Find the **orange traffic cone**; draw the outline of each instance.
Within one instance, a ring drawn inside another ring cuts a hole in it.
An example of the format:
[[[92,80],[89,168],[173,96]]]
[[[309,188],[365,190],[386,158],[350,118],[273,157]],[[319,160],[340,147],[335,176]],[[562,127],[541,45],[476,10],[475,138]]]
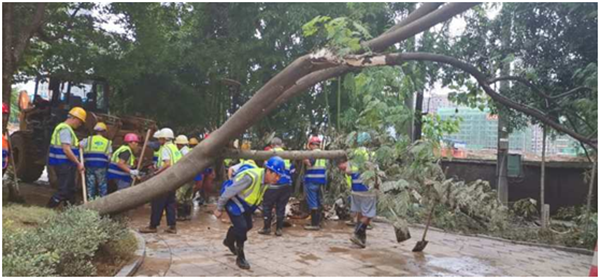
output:
[[[589,275],[591,277],[598,277],[598,267],[597,250],[597,244],[594,252],[594,256],[592,264]]]

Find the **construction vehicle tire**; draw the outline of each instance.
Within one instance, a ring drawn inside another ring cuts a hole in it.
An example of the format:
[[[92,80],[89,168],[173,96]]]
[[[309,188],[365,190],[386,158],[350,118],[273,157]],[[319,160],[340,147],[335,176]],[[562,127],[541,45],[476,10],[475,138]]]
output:
[[[36,155],[35,148],[33,148],[33,141],[31,137],[31,134],[23,132],[15,132],[10,137],[12,145],[12,150],[11,155],[14,160],[17,175],[20,180],[27,183],[35,182],[41,176],[45,166],[35,163],[38,159]]]

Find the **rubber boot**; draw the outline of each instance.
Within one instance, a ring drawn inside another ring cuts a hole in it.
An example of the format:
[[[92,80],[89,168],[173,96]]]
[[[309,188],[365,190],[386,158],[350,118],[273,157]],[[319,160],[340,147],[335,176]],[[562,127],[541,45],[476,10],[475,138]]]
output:
[[[366,227],[363,223],[358,223],[357,228],[356,226],[355,232],[352,238],[350,238],[350,241],[359,246],[362,248],[366,248],[365,240],[366,242]]]
[[[264,221],[264,226],[262,230],[258,231],[259,234],[268,235],[271,233],[271,225],[272,219],[270,218],[265,218]]]
[[[312,210],[311,213],[311,224],[309,225],[304,226],[304,229],[307,230],[318,230],[320,229],[319,224],[319,214],[318,210]]]
[[[245,260],[244,247],[243,243],[238,243],[237,252],[237,256],[236,263],[239,268],[244,269],[250,269],[250,265],[246,259]]]
[[[283,218],[277,218],[276,228],[275,235],[278,236],[282,236],[282,230],[284,222]]]
[[[230,226],[227,232],[226,237],[223,242],[223,246],[224,245],[230,250],[232,254],[237,255],[237,251],[235,245],[235,237],[233,232],[233,228],[234,227]]]

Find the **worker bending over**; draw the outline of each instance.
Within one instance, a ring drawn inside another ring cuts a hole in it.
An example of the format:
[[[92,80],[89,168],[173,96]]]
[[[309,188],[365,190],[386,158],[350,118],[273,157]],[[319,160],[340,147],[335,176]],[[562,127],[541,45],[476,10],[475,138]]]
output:
[[[265,185],[276,183],[285,172],[285,164],[282,158],[278,157],[271,157],[265,164],[265,168],[250,168],[240,172],[235,175],[233,182],[224,189],[218,201],[214,214],[217,218],[221,217],[223,211],[226,210],[230,218],[232,224],[227,233],[223,244],[228,247],[233,254],[237,255],[236,264],[243,269],[249,269],[250,265],[245,258],[244,248],[244,244],[247,239],[247,233],[252,227],[252,214],[261,202],[266,189]]]
[[[139,145],[139,139],[137,135],[133,133],[129,133],[125,135],[124,140],[125,144],[121,146],[112,154],[111,163],[109,164],[108,175],[108,179],[115,184],[118,190],[122,190],[129,187],[132,182],[132,177],[139,177],[139,170],[135,169],[135,159],[134,152],[137,152]]]

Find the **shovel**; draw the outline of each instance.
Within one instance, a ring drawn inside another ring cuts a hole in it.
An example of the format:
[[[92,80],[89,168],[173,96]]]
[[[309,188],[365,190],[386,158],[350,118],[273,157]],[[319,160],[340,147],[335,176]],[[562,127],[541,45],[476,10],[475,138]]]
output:
[[[424,232],[422,240],[417,242],[415,246],[412,250],[414,252],[421,252],[424,250],[428,243],[429,242],[425,240],[426,238],[426,236],[431,220],[434,210],[436,204],[435,201],[432,205],[431,210],[430,210],[426,226]]]
[[[81,174],[82,187],[83,199],[85,205],[87,202],[87,190],[86,181],[85,172],[80,172]],[[83,150],[80,148],[79,153],[80,161],[83,165],[84,163]],[[90,144],[89,142],[88,144]]]

